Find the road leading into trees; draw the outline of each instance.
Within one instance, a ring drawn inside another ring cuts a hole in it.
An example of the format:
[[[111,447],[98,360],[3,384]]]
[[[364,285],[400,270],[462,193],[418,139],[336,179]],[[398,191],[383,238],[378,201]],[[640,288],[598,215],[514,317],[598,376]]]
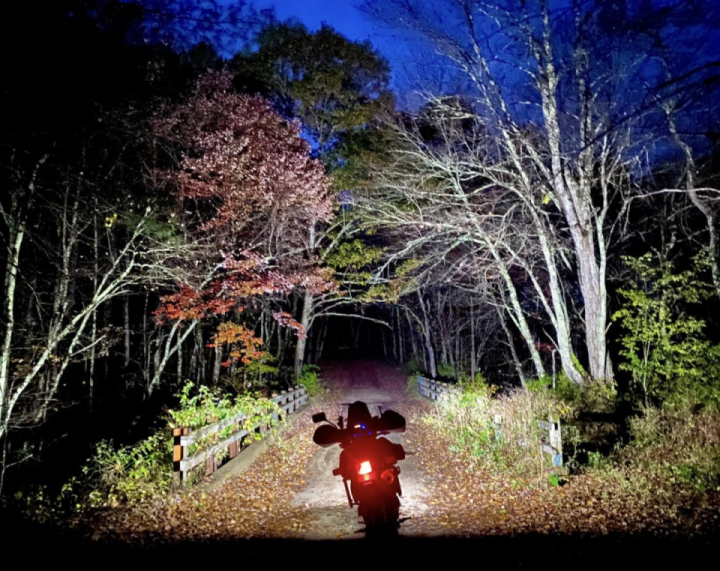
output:
[[[406,433],[388,435],[388,439],[403,446],[406,451],[406,459],[398,463],[401,469],[400,480],[403,492],[401,511],[401,534],[422,532],[419,525],[423,514],[428,510],[428,490],[430,479],[424,470],[422,460],[415,449],[413,439],[413,428],[426,404],[408,397],[406,376],[393,367],[372,361],[341,361],[325,364],[322,376],[329,389],[329,396],[323,400],[329,420],[334,420],[341,414],[347,418],[347,405],[358,400],[367,403],[373,415],[378,414],[378,406],[383,410],[392,409],[404,415],[409,423]],[[332,475],[332,470],[339,466],[340,446],[331,446],[317,451],[310,461],[308,484],[293,497],[292,504],[307,510],[309,518],[302,535],[306,539],[351,538],[360,535],[364,527],[357,515],[357,507],[350,509],[341,479]],[[312,412],[319,410],[321,406],[314,406]]]
[[[323,449],[311,442],[314,428],[311,415],[322,410],[332,419],[347,414],[347,405],[357,400],[365,401],[376,415],[379,406],[399,412],[408,420],[406,434],[389,435],[390,439],[404,446],[408,457],[400,462],[403,493],[401,512],[403,535],[437,535],[445,530],[434,522],[423,519],[432,512],[430,492],[437,486],[424,464],[427,454],[417,452],[416,430],[422,426],[422,413],[430,408],[430,402],[408,396],[406,375],[390,365],[369,361],[340,361],[323,364],[322,379],[328,390],[307,409],[292,417],[277,439],[248,466],[242,468],[250,449],[191,492],[171,495],[132,509],[110,509],[94,522],[95,538],[146,543],[150,536],[153,542],[224,541],[242,538],[314,539],[362,538],[364,527],[357,517],[357,508],[349,508],[341,479],[332,475],[332,470],[339,465],[340,446]]]

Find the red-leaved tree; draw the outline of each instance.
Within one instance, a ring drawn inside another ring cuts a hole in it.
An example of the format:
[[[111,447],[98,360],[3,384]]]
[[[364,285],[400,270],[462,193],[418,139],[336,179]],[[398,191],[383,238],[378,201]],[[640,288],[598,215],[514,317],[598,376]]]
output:
[[[192,239],[211,247],[216,259],[188,263],[189,272],[187,282],[177,284],[177,291],[164,297],[155,317],[162,322],[172,322],[174,331],[184,326],[185,334],[202,319],[242,310],[253,297],[267,293],[288,293],[298,286],[320,293],[334,286],[316,258],[307,255],[312,234],[317,225],[329,221],[333,214],[333,200],[322,164],[311,157],[309,143],[301,137],[301,125],[296,121],[286,121],[265,99],[238,94],[232,89],[232,78],[227,72],[208,74],[200,78],[190,99],[185,103],[165,107],[153,122],[155,135],[166,145],[175,161],[174,166],[157,172],[158,177],[177,198],[179,219]],[[210,342],[210,346],[231,345],[226,365],[237,359],[247,362],[262,355],[262,341],[243,325],[224,321]],[[280,312],[274,316],[283,325],[293,327],[302,335],[301,327],[288,313]],[[158,385],[157,374],[151,385]]]

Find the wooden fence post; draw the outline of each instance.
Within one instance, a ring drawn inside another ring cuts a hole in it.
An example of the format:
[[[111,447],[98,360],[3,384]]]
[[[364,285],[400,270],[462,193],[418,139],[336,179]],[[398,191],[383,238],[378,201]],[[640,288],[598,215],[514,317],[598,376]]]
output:
[[[233,441],[229,446],[229,459],[233,459],[237,456],[239,447],[239,445],[238,441]],[[235,428],[234,432],[238,432],[240,429],[240,424],[236,422],[234,426]]]

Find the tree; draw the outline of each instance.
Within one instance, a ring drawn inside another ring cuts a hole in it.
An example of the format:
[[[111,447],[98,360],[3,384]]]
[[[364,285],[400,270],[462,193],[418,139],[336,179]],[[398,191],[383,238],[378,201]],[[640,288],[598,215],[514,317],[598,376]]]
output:
[[[311,250],[306,229],[331,221],[333,201],[322,163],[310,157],[310,146],[300,135],[300,123],[286,121],[262,98],[237,94],[232,87],[232,76],[225,72],[208,74],[200,79],[190,99],[185,103],[170,106],[159,114],[155,122],[155,133],[168,145],[169,155],[174,158],[175,166],[157,173],[178,199],[178,220],[202,241],[212,245],[216,253],[208,260],[198,260],[178,292],[165,297],[158,314],[159,319],[172,321],[175,332],[186,321],[185,336],[202,319],[211,315],[226,315],[232,310],[242,310],[248,299],[264,293],[288,292],[298,285],[315,294],[333,287],[315,257],[306,255]],[[235,347],[230,354],[231,360],[256,356],[260,341],[242,324],[223,322],[212,342],[217,347],[226,343]],[[292,325],[304,335],[303,328],[283,312],[275,316],[282,323]],[[149,387],[151,392],[160,380],[157,373]],[[171,349],[165,353],[165,360],[173,354]]]
[[[125,4],[122,9],[131,10],[137,15],[132,26],[128,31],[128,40],[134,43],[145,44],[166,45],[176,52],[182,53],[199,44],[207,44],[223,55],[230,56],[245,48],[262,29],[275,21],[274,11],[270,10],[257,10],[248,0],[236,0],[230,3],[215,0],[128,0],[123,2],[117,2],[113,8],[118,9],[117,4]]]
[[[7,69],[8,87],[2,92],[3,130],[0,146],[4,193],[0,197],[0,234],[3,246],[0,256],[5,273],[1,291],[2,347],[0,351],[0,438],[13,426],[36,426],[44,422],[51,407],[77,402],[94,402],[95,361],[113,343],[111,323],[102,313],[110,312],[113,300],[124,297],[150,274],[150,259],[160,262],[155,269],[163,271],[162,261],[169,251],[150,237],[146,230],[159,205],[151,200],[138,201],[141,176],[138,159],[144,140],[143,109],[128,103],[144,84],[142,67],[123,48],[124,36],[135,17],[129,7],[79,0],[64,0],[41,12],[19,12],[3,21],[5,41],[25,32],[53,45],[40,61],[14,58]],[[61,382],[69,371],[79,372],[63,391]],[[53,86],[52,97],[48,96],[48,84]]]
[[[567,375],[578,383],[582,379],[572,361],[573,347],[561,347],[562,338],[567,338],[559,273],[563,265],[571,266],[582,294],[582,316],[589,373],[593,380],[613,376],[607,350],[607,279],[608,257],[618,214],[623,211],[629,174],[648,164],[643,158],[644,144],[651,135],[646,127],[658,119],[657,97],[667,78],[646,80],[653,57],[652,38],[657,31],[666,32],[666,20],[656,18],[654,26],[639,34],[635,16],[626,4],[620,20],[608,16],[608,11],[595,3],[510,0],[492,4],[471,0],[450,0],[430,5],[412,0],[367,1],[364,8],[390,25],[400,25],[424,38],[453,65],[458,76],[466,78],[475,113],[495,140],[499,183],[512,189],[530,216],[552,290],[548,314],[555,317],[556,339]],[[570,238],[572,259],[567,260],[553,245],[556,236]]]
[[[335,191],[350,191],[358,184],[354,161],[367,135],[379,117],[393,107],[394,101],[389,88],[389,65],[368,43],[358,43],[350,41],[326,25],[312,33],[300,24],[277,24],[265,28],[257,37],[257,49],[236,56],[230,64],[243,88],[263,94],[286,116],[299,118],[313,143],[314,153],[325,163]],[[334,224],[309,227],[307,255],[325,260],[336,253],[339,245],[355,241],[363,235],[356,216],[348,213],[335,218]],[[355,304],[358,300],[351,295],[353,284],[347,281],[344,296],[326,295],[317,299],[310,290],[303,293],[299,321],[308,334],[317,319],[335,314],[338,308],[347,304]],[[305,359],[306,339],[300,337],[296,346],[294,368],[298,375]],[[344,265],[335,263],[340,280]]]
[[[359,130],[393,106],[393,97],[389,89],[389,67],[387,61],[376,52],[368,42],[360,43],[352,42],[325,24],[317,32],[310,32],[302,24],[277,24],[265,27],[256,39],[257,49],[239,54],[232,60],[230,66],[246,90],[262,94],[272,101],[281,112],[290,117],[298,117],[317,145],[316,153],[329,165],[336,166],[333,162],[338,141],[351,132]]]
[[[630,287],[619,290],[625,302],[612,318],[620,323],[625,332],[620,341],[623,347],[619,354],[626,359],[619,367],[631,373],[633,384],[640,388],[646,407],[651,399],[670,400],[687,396],[701,400],[705,397],[717,398],[717,387],[713,395],[712,387],[717,385],[715,371],[710,368],[713,352],[717,352],[703,336],[705,321],[687,314],[689,307],[702,301],[710,296],[710,287],[698,278],[698,270],[708,265],[707,256],[696,256],[693,269],[676,272],[669,261],[653,262],[652,257],[648,254],[637,258],[625,258],[634,275]]]
[[[24,424],[39,424],[44,421],[49,407],[56,397],[64,374],[72,364],[94,358],[96,348],[108,342],[108,332],[98,334],[96,317],[98,309],[126,293],[130,287],[172,276],[172,271],[166,269],[165,262],[178,254],[166,244],[156,242],[148,231],[154,208],[149,204],[138,216],[100,199],[101,189],[90,181],[104,184],[122,159],[116,155],[109,161],[98,160],[95,165],[78,164],[87,180],[68,168],[55,153],[47,153],[31,164],[29,172],[22,171],[22,163],[11,162],[9,166],[14,184],[0,206],[0,214],[9,246],[2,299],[3,343],[0,355],[0,438],[5,435],[21,404],[25,409]],[[22,320],[16,320],[16,311],[22,307]]]

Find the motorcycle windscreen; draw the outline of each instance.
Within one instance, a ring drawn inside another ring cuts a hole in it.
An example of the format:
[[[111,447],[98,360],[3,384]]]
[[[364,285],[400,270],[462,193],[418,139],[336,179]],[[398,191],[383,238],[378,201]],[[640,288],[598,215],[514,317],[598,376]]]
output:
[[[342,438],[342,432],[338,429],[332,426],[326,424],[319,427],[315,430],[313,437],[314,443],[322,447],[327,447],[341,442]]]
[[[377,431],[392,432],[405,432],[406,422],[404,417],[395,411],[389,410],[385,410],[377,421],[376,428]]]

